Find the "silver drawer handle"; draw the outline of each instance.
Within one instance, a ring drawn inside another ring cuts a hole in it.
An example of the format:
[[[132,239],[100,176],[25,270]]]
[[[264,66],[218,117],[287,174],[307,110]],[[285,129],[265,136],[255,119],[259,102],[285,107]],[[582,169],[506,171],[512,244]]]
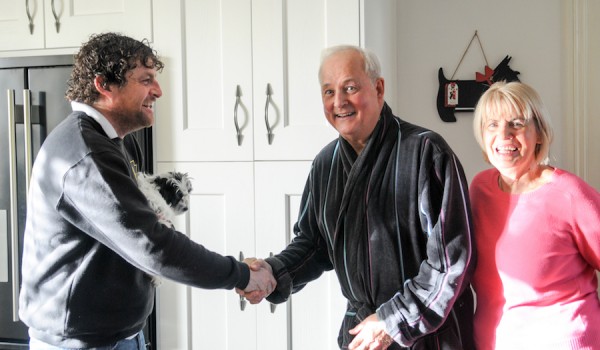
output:
[[[275,313],[276,309],[276,307],[277,305],[273,303],[270,303],[270,311],[271,313]],[[269,256],[272,257],[274,256],[273,252],[270,252]]]
[[[271,86],[268,82],[267,86],[266,91],[267,98],[266,96],[265,111],[265,125],[266,123],[268,141],[269,145],[271,145],[273,140],[274,135],[273,135],[271,127],[269,122],[268,111],[269,104],[271,103],[271,99],[272,91]]]
[[[30,0],[26,0],[26,12],[29,22],[29,26],[30,34],[33,35],[34,28],[33,19],[33,18],[30,12],[29,1]]]
[[[51,3],[51,7],[52,13],[55,19],[55,24],[56,32],[59,33],[60,29],[60,21],[55,9],[55,0],[52,0]]]
[[[238,112],[238,108],[240,104],[241,93],[241,89],[239,85],[237,85],[236,90],[236,100],[234,108],[234,122],[236,130],[236,134],[237,138],[238,146],[241,146],[243,138],[238,122],[238,118],[237,114]]]
[[[243,311],[244,311],[247,303],[247,301],[244,296],[240,295],[239,297],[240,301],[240,310]],[[244,258],[244,255],[242,251],[240,251],[239,256],[239,261],[242,262],[243,262]]]

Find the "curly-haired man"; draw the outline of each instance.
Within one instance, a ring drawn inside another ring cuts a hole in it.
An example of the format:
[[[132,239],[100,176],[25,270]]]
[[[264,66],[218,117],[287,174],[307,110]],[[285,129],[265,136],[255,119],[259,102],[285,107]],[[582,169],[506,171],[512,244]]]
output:
[[[119,34],[107,33],[91,37],[75,57],[75,63],[66,96],[72,102],[73,112],[49,134],[41,148],[34,164],[29,194],[22,269],[22,287],[20,297],[20,317],[29,327],[30,349],[100,348],[105,349],[146,349],[142,329],[152,309],[155,290],[149,274],[161,276],[196,287],[271,291],[275,285],[273,278],[264,270],[252,271],[244,264],[210,251],[169,227],[161,224],[136,183],[136,165],[141,163],[141,152],[131,132],[153,125],[154,119],[153,104],[163,94],[156,77],[163,64],[148,44]]]

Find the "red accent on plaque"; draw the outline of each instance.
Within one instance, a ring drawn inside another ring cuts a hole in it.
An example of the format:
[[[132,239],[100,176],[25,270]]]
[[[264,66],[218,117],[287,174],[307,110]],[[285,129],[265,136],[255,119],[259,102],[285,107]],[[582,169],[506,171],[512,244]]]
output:
[[[490,86],[493,82],[492,79],[493,73],[494,75],[494,70],[490,68],[490,67],[486,65],[485,68],[485,74],[480,73],[476,71],[476,82],[487,82]]]

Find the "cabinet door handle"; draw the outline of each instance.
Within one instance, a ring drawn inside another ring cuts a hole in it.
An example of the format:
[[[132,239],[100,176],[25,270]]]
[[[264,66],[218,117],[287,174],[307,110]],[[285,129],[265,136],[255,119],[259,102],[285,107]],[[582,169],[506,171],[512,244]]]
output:
[[[240,310],[244,312],[247,302],[245,298],[245,297],[240,295],[239,297],[240,301]],[[243,262],[244,258],[244,255],[242,251],[240,251],[239,256],[239,261],[242,262]]]
[[[273,140],[274,135],[273,135],[268,116],[268,109],[269,105],[271,102],[271,97],[272,91],[270,83],[267,84],[266,92],[267,98],[266,96],[265,111],[265,125],[266,123],[268,141],[269,145],[271,145]]]
[[[55,0],[52,0],[51,3],[51,7],[52,13],[55,19],[55,23],[56,31],[58,34],[60,30],[60,21],[55,9]]]
[[[29,0],[26,0],[26,12],[29,22],[29,26],[30,34],[33,35],[34,26],[33,21],[33,19],[30,10],[29,4]]]
[[[273,303],[270,303],[270,311],[271,313],[275,313],[276,307],[277,305]],[[270,252],[269,257],[273,257],[274,256],[273,252]]]
[[[28,201],[29,197],[29,188],[32,170],[33,159],[33,147],[31,133],[31,95],[30,90],[26,89],[23,92],[23,106],[24,128],[24,142],[25,164],[25,175],[26,197]]]
[[[243,138],[240,127],[239,127],[237,114],[238,112],[238,108],[240,103],[241,93],[241,89],[239,85],[237,85],[236,90],[236,100],[234,108],[234,122],[236,130],[236,134],[237,138],[238,146],[241,146]]]
[[[12,281],[12,301],[13,321],[18,322],[19,318],[18,314],[19,308],[18,302],[19,296],[19,289],[20,283],[19,278],[20,274],[19,261],[18,229],[17,194],[17,165],[16,154],[15,123],[15,103],[14,90],[7,89],[8,113],[9,166],[10,207],[11,245]]]

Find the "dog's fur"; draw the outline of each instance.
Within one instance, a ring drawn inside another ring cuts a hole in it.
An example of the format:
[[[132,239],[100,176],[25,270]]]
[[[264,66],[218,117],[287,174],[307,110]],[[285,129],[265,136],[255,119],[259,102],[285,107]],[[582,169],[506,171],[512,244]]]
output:
[[[151,175],[143,173],[138,173],[137,180],[138,186],[147,198],[150,205],[158,217],[160,222],[170,227],[174,228],[173,222],[174,216],[182,214],[189,209],[189,196],[192,189],[191,179],[187,173],[175,172],[168,172],[156,175]],[[161,282],[160,278],[156,276],[152,276],[153,285],[158,286]]]
[[[150,175],[142,173],[138,174],[138,186],[148,199],[150,205],[159,218],[159,221],[168,226],[173,227],[173,220],[174,216],[179,215],[185,212],[189,209],[189,195],[192,190],[192,185],[191,180],[186,173],[176,172],[169,172],[157,175]]]

